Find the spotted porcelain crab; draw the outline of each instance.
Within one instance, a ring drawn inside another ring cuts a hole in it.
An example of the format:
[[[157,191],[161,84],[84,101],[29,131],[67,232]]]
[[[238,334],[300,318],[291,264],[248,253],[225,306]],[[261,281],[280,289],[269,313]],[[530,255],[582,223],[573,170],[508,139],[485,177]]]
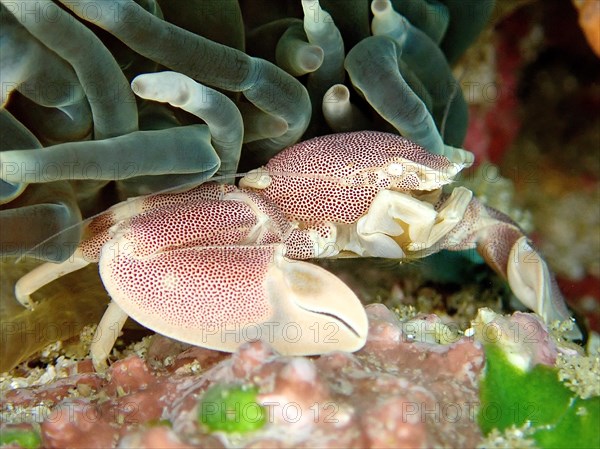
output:
[[[52,280],[97,261],[101,278],[112,300],[98,328],[91,352],[95,364],[102,367],[127,316],[156,331],[178,340],[223,351],[233,351],[244,341],[259,338],[267,339],[281,353],[293,355],[317,354],[334,350],[356,351],[365,343],[368,325],[365,311],[355,294],[340,280],[322,268],[302,260],[321,257],[364,256],[404,259],[419,258],[443,249],[460,250],[476,248],[492,268],[507,279],[516,297],[548,321],[569,319],[569,312],[548,268],[516,224],[502,214],[482,204],[464,187],[456,187],[449,195],[442,192],[460,170],[472,164],[472,154],[455,148],[448,157],[432,154],[401,136],[386,133],[365,131],[322,136],[291,146],[272,159],[266,166],[249,172],[241,181],[239,187],[211,182],[182,193],[136,197],[114,206],[88,224],[84,238],[72,258],[61,264],[44,264],[18,281],[15,296],[25,305],[31,305],[29,295]]]

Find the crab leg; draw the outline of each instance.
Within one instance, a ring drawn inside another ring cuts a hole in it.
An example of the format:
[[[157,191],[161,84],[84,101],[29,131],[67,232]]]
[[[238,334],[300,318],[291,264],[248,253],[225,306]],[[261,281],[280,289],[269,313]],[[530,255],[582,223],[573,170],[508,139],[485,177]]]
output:
[[[29,309],[33,309],[34,303],[31,299],[30,295],[44,286],[65,275],[71,273],[87,266],[91,262],[82,257],[80,250],[76,250],[76,252],[67,260],[61,263],[43,263],[21,277],[15,284],[15,298],[20,304]]]
[[[507,280],[515,296],[525,305],[541,315],[546,322],[570,320],[571,315],[553,277],[544,261],[531,246],[527,238],[517,225],[503,214],[485,206],[472,196],[472,192],[463,187],[457,187],[448,195],[442,198],[433,205],[402,192],[382,190],[377,193],[367,213],[347,229],[340,225],[339,234],[347,240],[340,239],[343,249],[362,256],[401,258],[420,258],[443,249],[459,251],[476,248],[488,264],[499,274]],[[575,339],[581,338],[580,329],[574,329],[569,336]]]
[[[90,349],[90,353],[93,365],[98,372],[104,371],[107,367],[106,361],[128,317],[127,313],[124,312],[115,301],[111,301],[108,306],[95,332]]]
[[[572,320],[571,314],[551,272],[546,263],[532,246],[529,240],[513,222],[497,221],[497,223],[489,228],[479,232],[477,247],[478,252],[482,255],[485,261],[507,280],[514,295],[526,306],[542,316],[546,323]],[[582,339],[582,333],[575,325],[568,335],[573,340]]]
[[[507,278],[513,291],[523,304],[536,311],[549,323],[557,319],[561,321],[570,319],[570,315],[563,298],[545,262],[530,244],[526,236],[520,236],[512,246],[507,263]]]
[[[507,216],[491,208],[485,206],[474,197],[470,202],[462,220],[440,243],[439,249],[461,250],[475,248],[490,267],[507,280],[513,293],[523,304],[542,316],[545,322],[573,320],[564,299],[546,263],[532,246],[522,230]],[[575,325],[568,336],[573,339],[582,339],[582,333]]]

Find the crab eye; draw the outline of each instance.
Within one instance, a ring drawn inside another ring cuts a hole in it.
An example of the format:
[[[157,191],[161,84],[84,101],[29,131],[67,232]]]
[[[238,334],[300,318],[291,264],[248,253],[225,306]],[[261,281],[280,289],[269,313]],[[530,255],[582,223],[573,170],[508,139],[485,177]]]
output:
[[[400,176],[404,173],[404,168],[402,164],[398,163],[391,163],[387,168],[386,170],[389,175],[396,176]]]

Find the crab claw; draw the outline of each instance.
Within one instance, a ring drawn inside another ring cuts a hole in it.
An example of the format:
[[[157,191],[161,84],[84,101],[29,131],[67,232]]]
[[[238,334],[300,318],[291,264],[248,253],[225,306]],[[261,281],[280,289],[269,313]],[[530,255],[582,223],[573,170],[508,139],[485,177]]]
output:
[[[437,249],[446,249],[454,251],[461,251],[475,248],[490,267],[506,280],[515,296],[525,305],[541,316],[547,324],[551,324],[555,321],[573,321],[575,324],[565,336],[573,340],[582,340],[583,334],[576,324],[558,287],[555,280],[546,263],[532,246],[520,227],[505,214],[483,204],[476,198],[465,195],[466,189],[457,193],[461,187],[455,189],[451,195],[447,195],[436,207],[438,215],[444,215],[450,225],[455,225],[436,245]],[[460,217],[458,223],[453,222]]]
[[[553,275],[550,271],[546,263],[535,249],[531,245],[529,240],[515,223],[503,214],[491,208],[482,206],[474,200],[470,206],[477,208],[481,223],[488,223],[479,232],[479,238],[477,244],[477,249],[487,263],[498,273],[506,279],[513,293],[523,304],[537,313],[549,324],[555,321],[574,321]],[[583,335],[580,329],[576,325],[565,335],[572,340],[581,340]],[[463,225],[467,230],[472,228]]]
[[[357,296],[337,277],[322,268],[310,263],[285,258],[275,253],[275,260],[266,277],[266,290],[275,305],[276,314],[272,321],[295,328],[299,334],[297,343],[284,334],[283,339],[273,344],[276,349],[285,354],[302,355],[317,354],[338,350],[353,352],[361,348],[366,342],[368,323],[366,313]]]
[[[364,345],[367,333],[367,320],[365,311],[355,294],[336,277],[319,267],[303,262],[289,260],[282,255],[285,248],[284,244],[208,247],[192,247],[168,250],[140,257],[135,254],[134,244],[129,240],[126,232],[116,238],[115,244],[104,248],[100,257],[100,273],[106,289],[122,311],[143,325],[157,332],[184,342],[222,351],[233,352],[244,342],[261,339],[267,341],[278,351],[287,355],[309,355],[337,350],[356,351]]]
[[[563,297],[559,290],[554,277],[550,272],[545,262],[530,244],[526,236],[522,236],[514,243],[510,252],[507,267],[507,279],[512,290],[519,300],[528,307],[540,314],[546,323],[551,323],[556,320],[563,321],[572,319]],[[581,340],[583,336],[580,330],[575,325],[567,336],[575,340]]]

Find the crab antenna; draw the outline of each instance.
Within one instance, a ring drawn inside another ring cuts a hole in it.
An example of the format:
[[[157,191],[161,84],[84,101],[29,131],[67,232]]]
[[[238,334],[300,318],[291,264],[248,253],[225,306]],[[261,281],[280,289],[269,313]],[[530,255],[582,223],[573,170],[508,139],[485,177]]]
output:
[[[440,134],[443,141],[445,136],[445,131],[447,120],[452,102],[458,93],[461,84],[467,72],[467,68],[465,67],[456,81],[456,83],[454,83],[452,91],[448,99],[444,112],[440,127]]]
[[[67,227],[39,242],[16,259],[15,259],[14,264],[20,263],[24,258],[33,253],[43,245],[48,243],[57,237],[67,232],[80,226],[83,226],[90,222],[94,219],[102,215],[105,211],[99,213],[86,218],[80,222]],[[153,193],[147,196],[171,193],[176,193],[183,190],[188,190],[203,183],[193,182],[195,183],[183,184],[161,190]],[[232,174],[227,174],[211,177],[210,181],[215,181],[226,180],[232,178],[239,178],[247,175],[249,173],[236,173]],[[210,180],[208,179],[204,183]]]

